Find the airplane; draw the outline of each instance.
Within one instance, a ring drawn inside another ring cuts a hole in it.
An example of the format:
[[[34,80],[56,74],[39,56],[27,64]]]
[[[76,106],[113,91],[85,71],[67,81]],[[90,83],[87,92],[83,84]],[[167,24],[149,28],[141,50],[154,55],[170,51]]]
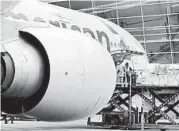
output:
[[[119,57],[131,55],[131,59],[134,63],[134,68],[144,68],[148,64],[148,60],[144,50],[140,43],[129,33],[119,26],[105,19],[88,14],[61,7],[36,0],[6,0],[1,2],[2,9],[1,10],[1,80],[1,110],[6,113],[17,115],[27,115],[36,117],[44,121],[64,121],[75,120],[94,115],[102,109],[109,101],[114,91],[116,83],[116,71],[114,61],[110,53],[115,54]]]

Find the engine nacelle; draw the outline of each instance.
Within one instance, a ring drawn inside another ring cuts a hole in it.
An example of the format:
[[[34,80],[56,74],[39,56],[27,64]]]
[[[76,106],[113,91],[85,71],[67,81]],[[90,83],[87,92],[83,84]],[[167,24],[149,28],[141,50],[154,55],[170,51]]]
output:
[[[94,114],[101,110],[108,102],[112,95],[116,84],[116,73],[114,63],[108,51],[101,46],[100,43],[93,39],[77,32],[69,30],[52,28],[28,28],[20,31],[19,39],[3,44],[4,49],[6,50],[1,57],[5,63],[1,65],[3,72],[7,72],[6,68],[13,68],[9,73],[3,73],[3,81],[2,85],[7,85],[2,88],[2,111],[13,114],[26,114],[40,118],[41,120],[52,121],[60,121],[80,119]],[[12,80],[7,81],[7,78]]]

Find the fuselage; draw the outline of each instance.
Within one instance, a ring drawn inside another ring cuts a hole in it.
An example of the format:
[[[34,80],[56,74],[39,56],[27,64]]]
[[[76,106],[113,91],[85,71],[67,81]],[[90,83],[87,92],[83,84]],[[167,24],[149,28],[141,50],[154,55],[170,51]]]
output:
[[[29,1],[22,1],[18,2],[12,7],[5,10],[2,14],[2,28],[6,28],[6,30],[2,30],[3,37],[0,40],[4,41],[18,37],[18,30],[28,27],[38,27],[55,28],[59,28],[59,29],[63,28],[77,31],[82,33],[88,36],[93,38],[101,43],[108,51],[123,50],[129,50],[141,52],[145,53],[144,49],[136,39],[129,33],[125,30],[111,22],[107,20],[91,15],[72,10],[36,1],[32,1],[28,0]],[[145,68],[148,61],[146,55],[141,56],[132,56],[133,64],[134,69],[141,69]],[[8,30],[12,30],[11,34]]]

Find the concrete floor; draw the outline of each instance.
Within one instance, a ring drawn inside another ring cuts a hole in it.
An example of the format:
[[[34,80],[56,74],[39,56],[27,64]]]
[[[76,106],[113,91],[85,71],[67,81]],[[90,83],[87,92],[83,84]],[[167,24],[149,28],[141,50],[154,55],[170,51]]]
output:
[[[108,129],[96,128],[88,127],[86,124],[86,120],[78,120],[80,121],[64,122],[45,122],[39,121],[41,122],[33,121],[14,121],[14,124],[10,124],[10,121],[9,124],[4,124],[4,121],[1,121],[1,130],[4,131],[112,131],[112,129]],[[145,131],[161,131],[157,129],[155,129],[149,130],[149,129]],[[118,128],[113,130],[119,131]],[[125,130],[120,130],[120,131],[124,131]],[[171,130],[174,131],[176,130]],[[136,129],[135,131],[137,131]]]

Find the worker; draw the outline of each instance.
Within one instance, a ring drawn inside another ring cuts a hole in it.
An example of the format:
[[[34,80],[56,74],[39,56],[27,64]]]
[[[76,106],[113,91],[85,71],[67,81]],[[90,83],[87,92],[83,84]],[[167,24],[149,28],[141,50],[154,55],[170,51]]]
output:
[[[122,83],[121,78],[122,74],[121,76],[122,70],[119,64],[116,66],[117,74],[117,83]]]
[[[7,116],[6,114],[4,114],[0,116],[3,116],[3,121],[4,119],[6,125],[7,123],[8,125]]]
[[[133,69],[131,76],[132,81],[132,85],[136,85],[137,77],[137,75],[134,71]]]
[[[123,67],[124,72],[124,76],[123,81],[129,85],[130,83],[130,77],[132,73],[132,68],[130,67],[128,62],[126,62],[124,69]]]
[[[14,117],[15,116],[10,116],[11,125],[12,123],[13,125]]]

